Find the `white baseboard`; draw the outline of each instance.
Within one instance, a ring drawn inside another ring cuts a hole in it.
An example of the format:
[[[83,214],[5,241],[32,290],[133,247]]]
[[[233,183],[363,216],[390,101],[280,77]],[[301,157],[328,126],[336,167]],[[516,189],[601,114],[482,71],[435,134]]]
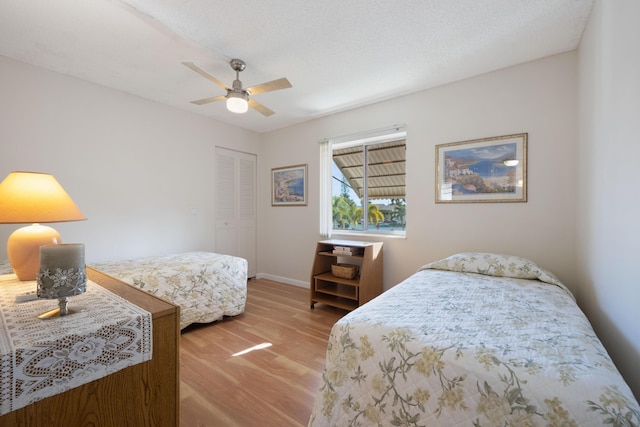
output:
[[[310,288],[309,283],[302,281],[288,278],[269,274],[261,273],[256,274],[256,278],[260,279],[264,279],[271,280],[300,287],[308,289]]]

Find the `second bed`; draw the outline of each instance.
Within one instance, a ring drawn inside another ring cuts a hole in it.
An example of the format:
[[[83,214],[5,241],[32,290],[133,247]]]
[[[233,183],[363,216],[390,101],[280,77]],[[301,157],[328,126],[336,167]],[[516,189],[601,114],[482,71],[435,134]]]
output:
[[[183,329],[194,323],[208,323],[219,320],[225,316],[235,316],[244,312],[246,302],[247,282],[247,260],[238,257],[208,252],[188,252],[186,253],[93,263],[92,267],[111,276],[180,307],[180,328]]]

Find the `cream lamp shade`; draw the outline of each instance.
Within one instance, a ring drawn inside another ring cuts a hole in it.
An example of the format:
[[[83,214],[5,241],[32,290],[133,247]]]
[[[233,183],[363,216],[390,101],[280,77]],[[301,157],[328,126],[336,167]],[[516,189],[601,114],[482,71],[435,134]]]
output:
[[[48,244],[61,244],[60,234],[51,227],[39,224],[44,223],[86,220],[86,218],[67,193],[52,175],[34,172],[11,172],[0,184],[0,223],[11,224],[32,223],[32,225],[20,228],[12,233],[7,242],[7,255],[10,263],[19,280],[35,280],[39,270],[40,256],[40,246]]]

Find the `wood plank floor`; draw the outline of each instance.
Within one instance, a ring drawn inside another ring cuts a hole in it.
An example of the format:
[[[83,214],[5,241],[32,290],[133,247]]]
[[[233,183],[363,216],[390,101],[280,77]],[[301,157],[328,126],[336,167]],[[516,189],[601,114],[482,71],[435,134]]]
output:
[[[320,304],[310,310],[308,289],[261,279],[253,279],[248,282],[247,306],[244,314],[207,325],[196,325],[184,330],[181,337],[181,389],[181,427],[214,426],[307,426],[324,365],[327,341],[331,328],[347,311]],[[264,347],[239,355],[234,354],[256,347]]]

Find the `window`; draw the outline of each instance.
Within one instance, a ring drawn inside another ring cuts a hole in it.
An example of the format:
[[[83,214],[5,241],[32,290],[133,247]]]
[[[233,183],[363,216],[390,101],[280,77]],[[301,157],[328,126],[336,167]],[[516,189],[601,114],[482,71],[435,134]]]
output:
[[[325,197],[330,197],[330,220],[325,223],[332,233],[359,233],[405,235],[406,221],[405,167],[406,161],[406,132],[395,132],[368,138],[355,139],[331,143],[324,155],[329,158],[331,167],[330,176],[325,178],[332,181],[327,188],[331,193]]]

